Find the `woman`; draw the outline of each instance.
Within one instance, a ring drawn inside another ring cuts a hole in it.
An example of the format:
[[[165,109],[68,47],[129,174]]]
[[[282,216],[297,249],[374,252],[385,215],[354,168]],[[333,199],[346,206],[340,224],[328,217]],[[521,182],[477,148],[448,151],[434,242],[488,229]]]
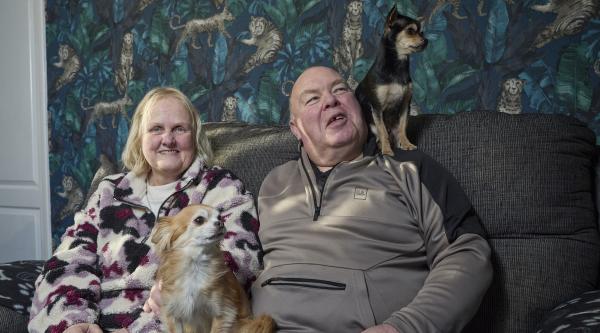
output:
[[[156,88],[147,93],[136,109],[122,159],[129,172],[106,177],[100,184],[84,210],[76,214],[74,225],[67,229],[58,248],[45,265],[42,273],[36,282],[36,290],[31,309],[30,332],[72,333],[113,331],[126,332],[163,332],[157,316],[152,312],[144,312],[142,308],[154,283],[154,276],[158,263],[149,236],[158,217],[174,215],[189,204],[204,203],[221,209],[228,233],[223,243],[226,261],[242,285],[248,287],[259,268],[260,245],[257,238],[258,224],[253,198],[240,181],[227,170],[208,166],[212,153],[197,112],[187,97],[175,88]]]

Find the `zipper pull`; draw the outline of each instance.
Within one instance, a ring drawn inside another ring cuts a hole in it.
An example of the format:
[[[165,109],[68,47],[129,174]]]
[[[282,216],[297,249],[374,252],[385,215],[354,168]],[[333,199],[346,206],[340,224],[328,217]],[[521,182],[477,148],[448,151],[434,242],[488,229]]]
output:
[[[321,208],[322,207],[318,206],[315,209],[314,215],[313,217],[313,221],[317,221],[319,216],[320,216],[320,212]]]

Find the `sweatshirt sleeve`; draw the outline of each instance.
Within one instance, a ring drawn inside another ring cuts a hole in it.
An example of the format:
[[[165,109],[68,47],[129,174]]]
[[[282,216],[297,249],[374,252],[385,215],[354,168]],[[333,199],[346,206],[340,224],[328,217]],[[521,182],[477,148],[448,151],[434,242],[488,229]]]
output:
[[[491,251],[480,222],[465,194],[451,174],[433,160],[425,156],[417,162],[401,163],[394,174],[407,190],[408,196],[416,218],[419,222],[426,248],[427,260],[430,270],[422,288],[408,305],[393,313],[385,322],[393,326],[400,332],[460,332],[476,312],[492,280]]]
[[[262,249],[258,237],[259,223],[252,194],[246,190],[242,182],[229,171],[221,169],[221,175],[216,177],[209,174],[207,177],[212,177],[212,181],[204,198],[203,202],[220,209],[226,230],[222,247],[226,261],[242,286],[248,291],[258,272],[262,267]]]
[[[59,333],[75,323],[96,323],[98,314],[98,303],[100,295],[100,275],[97,263],[97,241],[98,231],[96,214],[98,207],[91,200],[87,207],[83,210],[76,213],[74,217],[74,224],[65,231],[61,243],[52,256],[44,265],[41,275],[36,280],[36,289],[33,297],[28,327],[29,331],[33,333],[49,331]],[[97,192],[91,198],[98,198]]]

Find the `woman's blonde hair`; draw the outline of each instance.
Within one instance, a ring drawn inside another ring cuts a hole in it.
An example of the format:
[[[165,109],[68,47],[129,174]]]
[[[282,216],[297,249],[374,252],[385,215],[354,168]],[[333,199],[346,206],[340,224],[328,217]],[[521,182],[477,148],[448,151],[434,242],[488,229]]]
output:
[[[154,106],[158,101],[169,97],[177,99],[183,106],[190,116],[191,122],[191,127],[195,149],[195,154],[203,160],[205,164],[209,165],[212,159],[212,150],[208,139],[202,127],[201,121],[198,112],[186,95],[176,88],[170,87],[158,87],[149,91],[142,99],[138,105],[133,116],[132,122],[127,141],[122,154],[123,165],[137,175],[147,174],[152,169],[142,153],[142,136],[144,133],[147,122],[147,118]]]

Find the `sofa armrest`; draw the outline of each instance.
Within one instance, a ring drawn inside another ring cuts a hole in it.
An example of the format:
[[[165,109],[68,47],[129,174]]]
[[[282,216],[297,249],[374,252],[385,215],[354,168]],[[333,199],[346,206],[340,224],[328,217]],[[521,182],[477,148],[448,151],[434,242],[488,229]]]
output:
[[[548,313],[536,331],[537,333],[580,332],[600,332],[600,290],[593,290],[582,294],[570,300],[564,302],[556,307]]]
[[[23,261],[17,261],[0,264],[0,306],[22,315],[28,318],[33,295],[35,290],[35,281],[41,272],[44,262],[40,260],[27,260]]]

